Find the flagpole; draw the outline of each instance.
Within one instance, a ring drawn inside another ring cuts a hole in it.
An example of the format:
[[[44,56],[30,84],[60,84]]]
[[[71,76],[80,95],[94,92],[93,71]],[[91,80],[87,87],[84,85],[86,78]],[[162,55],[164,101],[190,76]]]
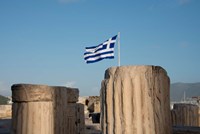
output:
[[[118,66],[120,66],[120,32],[118,32]]]

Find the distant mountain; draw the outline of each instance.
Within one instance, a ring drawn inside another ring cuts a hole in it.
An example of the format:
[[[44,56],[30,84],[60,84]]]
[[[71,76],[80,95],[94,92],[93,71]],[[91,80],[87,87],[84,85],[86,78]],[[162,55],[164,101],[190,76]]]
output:
[[[184,91],[185,93],[186,98],[192,98],[190,97],[200,96],[200,82],[196,83],[174,83],[170,85],[170,100],[173,101],[180,101],[184,99]],[[1,95],[0,96],[0,105],[5,104],[7,104],[7,102],[9,99]]]
[[[186,98],[190,97],[189,98],[196,96],[200,96],[200,82],[196,83],[175,83],[171,84],[170,89],[170,97],[171,101],[180,101],[184,99],[184,91],[185,93]]]
[[[8,103],[7,102],[9,101],[9,99],[1,95],[0,96],[0,105],[4,105]]]

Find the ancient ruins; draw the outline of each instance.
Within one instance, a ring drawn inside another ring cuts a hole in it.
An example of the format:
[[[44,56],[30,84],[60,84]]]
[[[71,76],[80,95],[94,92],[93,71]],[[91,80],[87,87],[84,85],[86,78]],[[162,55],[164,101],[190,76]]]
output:
[[[12,133],[15,134],[67,134],[65,133],[74,134],[84,134],[84,110],[82,104],[76,104],[77,100],[78,102],[79,93],[78,89],[71,88],[41,85],[17,84],[12,86],[13,107],[12,110]]]
[[[11,133],[14,134],[173,134],[200,134],[200,109],[199,105],[189,104],[174,104],[173,108],[170,112],[170,102],[169,98],[170,86],[170,80],[166,72],[162,67],[154,66],[122,66],[108,68],[105,72],[105,78],[102,82],[100,92],[100,96],[79,97],[79,90],[76,88],[43,85],[23,84],[15,84],[11,87],[12,91],[12,111],[11,109],[11,105],[4,105],[0,106],[0,118],[12,116],[12,122]],[[9,124],[8,120],[5,120]]]
[[[102,83],[101,94],[101,101],[102,105],[101,114],[101,125],[103,134],[171,134],[172,130],[170,110],[169,87],[170,82],[166,72],[163,68],[155,66],[126,66],[122,67],[113,67],[106,70],[105,74],[105,78]]]
[[[2,118],[6,118],[11,117],[12,113],[12,105],[0,105],[0,120]]]
[[[196,115],[199,115],[200,110],[198,106],[197,105],[189,104],[174,104],[174,107],[171,112],[172,118],[172,122],[173,126],[200,126],[199,122],[200,120],[200,115],[199,117]]]

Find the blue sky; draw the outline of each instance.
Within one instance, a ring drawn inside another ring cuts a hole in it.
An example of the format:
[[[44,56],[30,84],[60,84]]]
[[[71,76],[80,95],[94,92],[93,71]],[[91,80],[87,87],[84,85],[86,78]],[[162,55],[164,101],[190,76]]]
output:
[[[83,59],[83,55],[86,46],[94,46],[99,44],[120,32],[121,34],[121,65],[156,65],[161,66],[167,71],[172,83],[179,82],[200,82],[200,64],[199,60],[200,56],[200,0],[0,0],[0,94],[7,95],[11,94],[10,88],[12,84],[19,83],[45,84],[51,85],[77,87],[80,91],[80,96],[93,95],[98,95],[101,86],[101,82],[104,77],[104,73],[107,68],[113,66],[117,66],[117,45],[115,48],[115,54],[116,58],[112,60],[105,60],[92,64],[86,64]]]

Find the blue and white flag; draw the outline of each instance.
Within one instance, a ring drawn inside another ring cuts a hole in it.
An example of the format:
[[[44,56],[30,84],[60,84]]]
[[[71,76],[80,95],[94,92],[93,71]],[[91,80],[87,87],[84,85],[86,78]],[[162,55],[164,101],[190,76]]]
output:
[[[90,47],[86,47],[86,52],[84,54],[84,58],[87,64],[88,63],[92,63],[105,59],[113,59],[114,57],[114,46],[116,41],[117,35],[107,40],[101,44],[97,46]]]

